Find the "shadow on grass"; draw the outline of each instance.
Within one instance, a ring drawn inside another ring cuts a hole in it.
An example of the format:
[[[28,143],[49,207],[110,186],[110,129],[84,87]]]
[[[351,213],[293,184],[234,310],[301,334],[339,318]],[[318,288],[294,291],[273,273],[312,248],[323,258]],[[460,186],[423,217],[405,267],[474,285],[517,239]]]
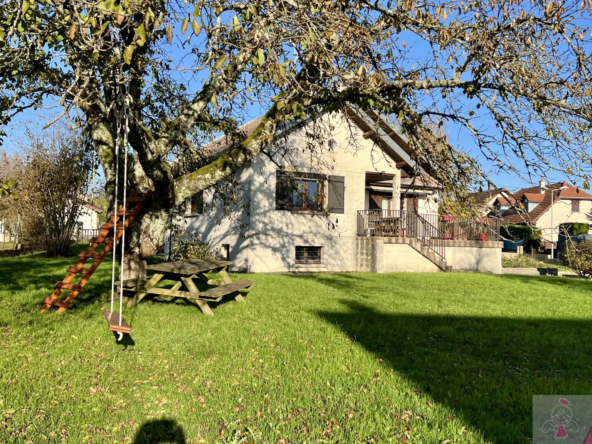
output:
[[[433,400],[453,409],[459,418],[482,433],[485,441],[499,443],[527,442],[532,435],[532,396],[540,394],[592,394],[592,368],[588,359],[592,352],[592,343],[588,340],[592,325],[589,321],[541,319],[530,320],[506,318],[467,317],[381,313],[359,302],[341,301],[348,308],[343,312],[318,311],[318,316],[341,329],[350,339],[372,353],[407,379],[424,394]]]
[[[48,296],[53,292],[55,283],[64,279],[67,273],[67,268],[76,264],[79,259],[76,255],[86,249],[89,245],[77,244],[72,248],[70,257],[49,257],[42,253],[14,258],[0,259],[0,290],[12,292],[32,291],[36,293],[42,293]],[[71,308],[75,308],[77,304],[86,304],[91,303],[105,294],[110,294],[110,282],[101,276],[105,271],[110,274],[111,256],[109,255],[81,294],[75,300]],[[25,300],[23,306],[27,309],[39,309],[42,298],[38,300]],[[73,283],[77,283],[82,276],[78,279],[74,279]]]
[[[146,422],[141,426],[136,435],[133,444],[152,444],[165,443],[186,444],[186,437],[183,428],[173,419],[160,419]]]

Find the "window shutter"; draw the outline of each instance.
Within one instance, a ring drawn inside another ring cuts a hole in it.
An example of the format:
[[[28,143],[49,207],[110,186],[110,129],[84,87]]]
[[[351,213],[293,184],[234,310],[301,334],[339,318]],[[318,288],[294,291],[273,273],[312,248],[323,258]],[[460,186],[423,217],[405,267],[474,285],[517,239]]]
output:
[[[293,205],[292,198],[290,191],[290,178],[288,173],[284,171],[278,170],[276,172],[276,201],[275,210],[291,210]]]
[[[344,214],[344,190],[345,192],[344,182],[345,178],[342,176],[329,176],[328,183],[329,187],[328,198],[328,207],[330,213]]]

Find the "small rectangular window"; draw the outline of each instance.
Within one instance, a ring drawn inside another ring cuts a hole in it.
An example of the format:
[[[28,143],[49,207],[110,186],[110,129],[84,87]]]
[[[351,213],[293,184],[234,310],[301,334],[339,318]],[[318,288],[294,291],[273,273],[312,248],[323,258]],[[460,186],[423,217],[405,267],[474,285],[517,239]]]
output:
[[[580,201],[576,200],[572,200],[571,202],[572,212],[580,212]]]
[[[297,246],[296,249],[296,263],[301,264],[321,263],[322,256],[321,255],[321,247]]]
[[[204,209],[203,194],[203,190],[194,195],[189,199],[188,214],[191,215],[202,214]]]

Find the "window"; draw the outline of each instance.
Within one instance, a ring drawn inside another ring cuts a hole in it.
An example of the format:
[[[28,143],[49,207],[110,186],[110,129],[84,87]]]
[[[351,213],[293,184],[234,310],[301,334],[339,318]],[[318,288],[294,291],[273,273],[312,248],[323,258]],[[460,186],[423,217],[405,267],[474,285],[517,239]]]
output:
[[[202,214],[204,209],[203,194],[203,190],[193,195],[189,200],[188,205],[187,214],[190,215]]]
[[[322,194],[321,196],[319,183],[317,180],[301,179],[294,180],[292,197],[293,209],[310,210],[319,210],[321,207]]]
[[[296,249],[296,264],[302,264],[321,263],[321,247],[297,246]]]
[[[572,212],[580,212],[580,201],[576,200],[572,200],[571,203],[571,208]]]

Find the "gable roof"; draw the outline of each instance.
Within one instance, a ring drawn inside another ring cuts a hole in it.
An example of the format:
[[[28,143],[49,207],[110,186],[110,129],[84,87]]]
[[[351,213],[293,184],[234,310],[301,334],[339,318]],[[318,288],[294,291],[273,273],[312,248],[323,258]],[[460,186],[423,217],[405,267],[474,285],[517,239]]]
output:
[[[544,194],[532,193],[524,193],[523,196],[530,202],[535,203],[539,203],[543,201],[545,195]]]
[[[504,223],[523,223],[527,222],[534,223],[545,213],[551,208],[552,193],[554,193],[553,200],[553,205],[562,199],[575,199],[592,200],[592,195],[564,181],[548,185],[549,190],[546,190],[543,194],[539,193],[539,186],[535,187],[523,188],[515,193],[514,196],[519,201],[523,196],[531,202],[536,202],[536,200],[531,200],[531,198],[541,201],[532,211],[521,213],[514,211],[514,214],[505,215],[503,218]],[[552,191],[562,187],[568,187],[564,190]]]
[[[507,195],[509,196],[504,196],[500,195],[494,200],[500,203],[500,205],[504,206],[507,205],[511,205],[515,203],[515,201],[514,197]]]
[[[365,134],[372,133],[370,137],[374,137],[383,151],[397,163],[397,167],[405,170],[410,173],[414,172],[415,163],[412,159],[413,154],[404,135],[400,132],[398,126],[386,116],[370,110],[364,110],[350,106],[347,110],[347,114]],[[228,136],[224,135],[203,146],[200,151],[206,160],[213,160],[231,150],[239,141]],[[259,117],[239,127],[237,131],[243,138],[248,138],[257,128],[264,117]],[[307,121],[306,119],[300,122],[288,122],[282,130],[289,131],[298,127]]]

